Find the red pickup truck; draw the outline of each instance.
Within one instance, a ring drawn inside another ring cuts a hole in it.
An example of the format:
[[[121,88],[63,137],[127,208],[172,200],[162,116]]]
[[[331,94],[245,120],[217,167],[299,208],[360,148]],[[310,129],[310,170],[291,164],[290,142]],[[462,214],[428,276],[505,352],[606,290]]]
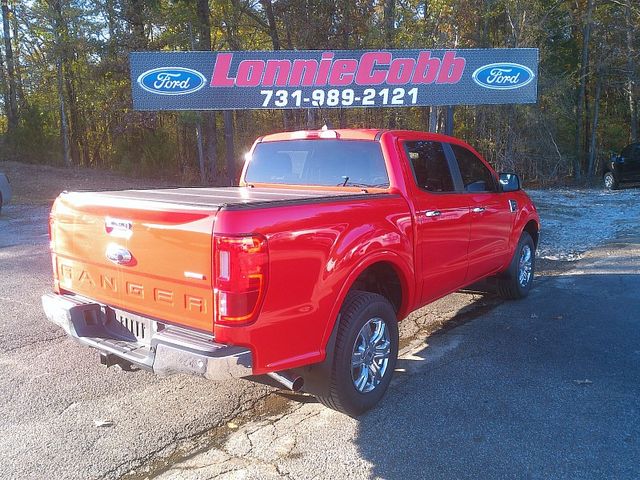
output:
[[[484,278],[494,276],[501,294],[508,298],[523,298],[531,288],[539,230],[538,212],[513,173],[497,175],[474,149],[454,137],[411,131],[385,130],[321,130],[274,134],[257,139],[247,157],[238,188],[184,188],[98,192],[63,192],[55,202],[49,219],[55,292],[42,297],[47,317],[81,343],[98,349],[103,364],[148,369],[159,374],[190,373],[213,379],[268,374],[290,388],[303,388],[331,407],[355,416],[377,404],[390,382],[398,352],[398,322],[419,307]]]

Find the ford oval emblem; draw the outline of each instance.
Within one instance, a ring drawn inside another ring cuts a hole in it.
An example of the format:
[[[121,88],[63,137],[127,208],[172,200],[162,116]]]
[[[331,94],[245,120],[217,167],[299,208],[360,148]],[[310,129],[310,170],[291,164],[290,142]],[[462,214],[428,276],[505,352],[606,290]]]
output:
[[[512,63],[494,63],[477,68],[472,75],[473,80],[479,85],[485,88],[499,90],[513,89],[522,87],[530,83],[533,79],[535,75],[531,69],[523,65]]]
[[[143,73],[138,77],[137,82],[143,89],[154,94],[165,95],[182,95],[195,92],[203,88],[206,83],[204,75],[197,71],[191,69],[180,67],[164,67],[150,70]]]
[[[108,245],[105,253],[107,259],[116,264],[121,265],[127,265],[133,263],[133,257],[130,251],[125,248],[113,243]]]

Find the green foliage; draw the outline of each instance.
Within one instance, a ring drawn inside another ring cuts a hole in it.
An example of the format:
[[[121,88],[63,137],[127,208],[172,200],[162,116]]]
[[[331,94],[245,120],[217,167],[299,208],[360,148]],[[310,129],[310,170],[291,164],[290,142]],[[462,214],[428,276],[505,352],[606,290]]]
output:
[[[536,47],[540,49],[539,99],[538,105],[456,107],[456,133],[476,147],[499,168],[516,169],[532,181],[545,182],[570,175],[572,158],[584,160],[586,152],[576,152],[576,105],[588,0],[407,0],[209,1],[209,18],[199,17],[196,0],[34,0],[29,2],[9,1],[16,27],[12,33],[18,77],[19,126],[9,133],[6,117],[0,115],[0,132],[6,132],[2,148],[26,161],[62,164],[60,105],[63,101],[72,163],[153,175],[193,177],[199,170],[195,131],[208,117],[196,112],[146,114],[131,111],[128,53],[133,50],[188,50],[200,46],[209,24],[212,49],[271,49],[278,43],[282,49],[318,49]],[[592,14],[582,138],[585,146],[592,126],[596,80],[603,84],[597,135],[597,151],[600,156],[627,143],[632,135],[630,101],[637,104],[639,84],[640,9],[634,0],[622,0],[596,3]],[[428,124],[428,108],[400,108],[396,109],[352,109],[312,112],[317,128],[327,119],[337,126],[362,127],[396,127],[425,130]],[[237,167],[255,136],[281,130],[308,127],[308,111],[243,111],[234,113],[234,145]],[[204,131],[204,148],[215,142],[216,148],[209,151],[209,181],[225,182],[225,144],[222,114],[216,115],[216,133]],[[275,19],[275,37],[264,7],[270,3]],[[0,100],[6,95],[8,86],[0,82]],[[438,109],[438,125],[443,125],[444,110]]]
[[[56,112],[42,107],[36,104],[33,104],[22,110],[19,124],[11,139],[12,146],[18,157],[23,161],[35,163],[44,163],[56,165],[62,165],[58,132],[56,128],[57,118]]]

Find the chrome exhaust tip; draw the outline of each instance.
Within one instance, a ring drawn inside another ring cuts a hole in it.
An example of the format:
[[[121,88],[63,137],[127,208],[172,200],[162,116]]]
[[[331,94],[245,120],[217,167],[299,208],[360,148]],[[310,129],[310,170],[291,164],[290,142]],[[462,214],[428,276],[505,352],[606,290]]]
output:
[[[288,389],[296,392],[300,391],[304,384],[304,380],[303,377],[295,375],[291,375],[285,372],[271,372],[266,374],[284,386]]]

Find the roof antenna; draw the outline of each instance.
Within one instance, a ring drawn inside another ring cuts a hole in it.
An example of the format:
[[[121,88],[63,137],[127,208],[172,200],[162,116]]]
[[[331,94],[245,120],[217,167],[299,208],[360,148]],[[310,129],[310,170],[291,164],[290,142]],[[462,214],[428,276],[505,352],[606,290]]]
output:
[[[331,121],[326,119],[325,117],[325,113],[319,102],[315,101],[311,104],[316,107],[316,111],[318,112],[321,119],[323,123],[323,125],[321,128],[322,131],[332,130],[334,129],[333,125]]]

